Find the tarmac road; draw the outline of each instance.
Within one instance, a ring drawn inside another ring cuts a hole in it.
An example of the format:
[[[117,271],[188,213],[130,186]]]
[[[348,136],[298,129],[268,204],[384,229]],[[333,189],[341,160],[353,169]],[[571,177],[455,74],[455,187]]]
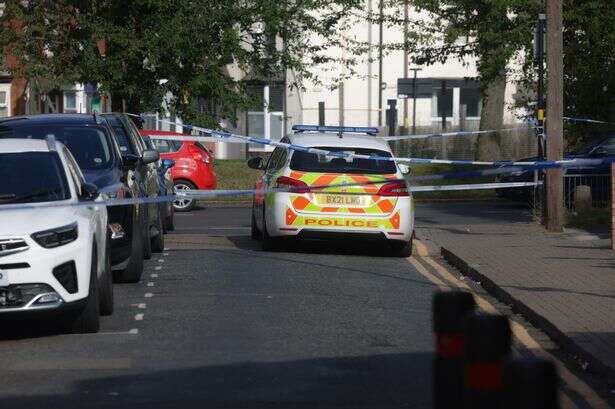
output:
[[[436,252],[423,248],[408,259],[387,256],[386,247],[339,242],[305,243],[282,252],[266,253],[250,237],[250,210],[245,207],[207,207],[185,214],[176,214],[176,231],[166,236],[167,251],[148,260],[141,284],[115,285],[116,312],[112,317],[103,317],[101,333],[89,335],[55,335],[35,328],[0,338],[0,408],[216,408],[430,408],[433,341],[431,330],[431,299],[434,289],[455,284]],[[564,408],[589,407],[575,390],[564,401]],[[418,208],[425,217],[441,217],[438,213]]]

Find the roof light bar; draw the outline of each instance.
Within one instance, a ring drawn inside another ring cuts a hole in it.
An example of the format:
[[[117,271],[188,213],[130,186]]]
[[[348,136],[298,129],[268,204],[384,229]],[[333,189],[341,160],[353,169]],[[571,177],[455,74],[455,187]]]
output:
[[[293,125],[291,129],[297,133],[306,132],[331,132],[340,133],[338,132],[347,133],[360,133],[372,135],[377,135],[379,131],[377,127],[348,127],[330,126],[308,125]]]

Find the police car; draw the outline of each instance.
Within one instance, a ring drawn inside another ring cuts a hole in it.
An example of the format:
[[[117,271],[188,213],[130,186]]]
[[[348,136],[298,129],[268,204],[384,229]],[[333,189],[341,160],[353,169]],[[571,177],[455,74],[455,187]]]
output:
[[[266,162],[259,157],[248,160],[248,167],[264,171],[257,182],[252,211],[252,239],[261,239],[263,250],[274,250],[284,238],[326,239],[331,238],[353,238],[387,241],[394,254],[405,257],[410,256],[412,252],[414,217],[413,198],[403,177],[408,171],[407,167],[382,158],[393,157],[388,142],[376,136],[378,128],[362,128],[295,125],[293,129],[295,133],[283,138],[282,142],[295,145],[300,149],[276,148]],[[335,156],[312,152],[301,147],[313,148],[333,152]],[[290,192],[280,192],[275,189],[284,190]]]

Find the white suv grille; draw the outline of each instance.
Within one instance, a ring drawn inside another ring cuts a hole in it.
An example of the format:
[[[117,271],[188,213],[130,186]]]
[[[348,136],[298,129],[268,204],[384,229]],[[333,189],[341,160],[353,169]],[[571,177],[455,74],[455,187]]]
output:
[[[0,257],[6,256],[12,254],[18,253],[30,249],[26,242],[22,239],[0,239]]]

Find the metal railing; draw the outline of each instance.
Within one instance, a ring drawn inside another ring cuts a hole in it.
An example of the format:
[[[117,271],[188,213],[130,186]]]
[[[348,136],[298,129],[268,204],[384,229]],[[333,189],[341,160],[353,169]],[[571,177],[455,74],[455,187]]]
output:
[[[575,196],[577,188],[581,186],[588,186],[591,193],[592,205],[593,208],[608,208],[611,204],[611,176],[608,174],[568,174],[564,176],[564,204],[567,209],[575,211],[577,198]]]

